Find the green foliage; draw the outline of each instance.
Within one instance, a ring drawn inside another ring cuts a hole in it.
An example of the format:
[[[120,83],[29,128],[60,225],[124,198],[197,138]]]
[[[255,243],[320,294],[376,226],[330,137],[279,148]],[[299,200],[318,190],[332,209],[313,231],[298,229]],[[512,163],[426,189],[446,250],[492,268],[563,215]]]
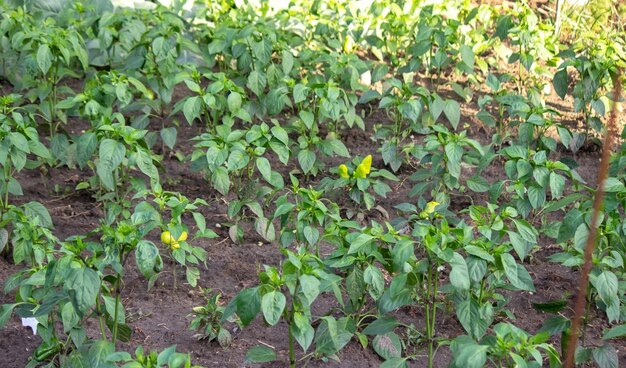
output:
[[[252,227],[264,241],[280,247],[281,258],[262,267],[257,285],[248,285],[223,306],[218,292],[206,294],[206,305],[194,308],[190,328],[201,338],[228,346],[232,338],[225,322],[248,327],[260,313],[269,327],[285,323],[290,365],[306,365],[310,359],[338,360],[340,351],[353,339],[385,359],[381,367],[402,367],[427,355],[430,368],[440,348],[450,345],[452,367],[560,365],[560,357],[548,338],[567,340],[569,321],[561,316],[549,316],[534,336],[513,325],[515,314],[506,308],[510,293],[535,291],[535,281],[527,262],[547,239],[563,248],[550,259],[567,267],[580,268],[590,227],[593,191],[576,171],[577,153],[594,131],[602,133],[605,116],[617,101],[611,93],[619,68],[624,66],[624,27],[612,21],[605,28],[579,22],[573,42],[561,43],[557,29],[524,2],[501,8],[462,1],[425,5],[409,1],[378,1],[365,8],[354,2],[305,1],[282,8],[276,4],[202,1],[187,9],[182,2],[146,9],[114,8],[109,1],[88,0],[80,2],[0,1],[0,250],[23,268],[5,281],[5,291],[15,291],[15,303],[2,305],[0,327],[13,315],[36,319],[41,342],[28,366],[189,367],[191,357],[170,347],[161,352],[117,352],[117,342],[130,342],[132,330],[121,298],[131,259],[151,290],[165,268],[177,283],[176,271],[184,267],[187,286],[197,288],[208,254],[199,239],[218,237],[202,214],[226,206],[224,225],[232,242],[241,243]],[[596,306],[611,324],[604,337],[607,341],[624,335],[626,238],[626,149],[624,145],[612,158],[593,259],[587,309]],[[58,240],[47,208],[39,202],[18,202],[23,190],[20,183],[37,169],[44,176],[55,170],[80,170],[77,190],[88,190],[104,213],[93,231]],[[163,164],[172,157],[206,178],[202,200],[169,189],[184,179]],[[618,359],[610,344],[591,347],[583,336],[576,360],[611,368]],[[269,346],[255,346],[244,357],[247,363],[266,363],[281,357]],[[438,331],[443,315],[455,319],[466,335],[445,337]],[[557,314],[567,303],[563,300],[533,303],[536,309]],[[406,307],[418,309],[424,318],[408,322],[392,313]],[[595,9],[594,19],[612,19],[619,10],[616,5]],[[412,183],[411,203],[390,194],[406,185],[405,178]],[[196,136],[187,142],[178,128],[183,118]],[[566,123],[580,113],[585,131]],[[549,100],[550,86],[563,101],[562,107]],[[368,154],[363,158],[350,154],[348,147]],[[95,324],[98,336],[86,333]],[[152,241],[160,231],[161,245]]]

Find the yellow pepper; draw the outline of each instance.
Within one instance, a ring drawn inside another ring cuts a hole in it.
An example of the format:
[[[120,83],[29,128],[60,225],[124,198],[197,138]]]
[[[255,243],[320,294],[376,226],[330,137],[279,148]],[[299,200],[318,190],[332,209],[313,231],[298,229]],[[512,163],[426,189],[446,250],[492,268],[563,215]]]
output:
[[[435,201],[431,201],[426,204],[426,208],[422,211],[420,213],[420,218],[425,219],[426,219],[430,216],[429,215],[435,212],[436,207],[440,205],[440,203]]]
[[[366,177],[369,172],[369,168],[362,163],[361,164],[360,163],[355,171],[354,177],[358,179],[359,178],[366,178]]]
[[[431,214],[431,213],[435,212],[436,207],[440,205],[440,203],[435,201],[430,201],[432,202],[428,202],[426,206],[425,211],[427,214]]]
[[[345,164],[341,164],[338,168],[338,172],[340,177],[345,179],[349,179],[350,177],[350,176],[348,172],[348,168]]]
[[[177,240],[174,239],[169,231],[163,231],[161,235],[161,240],[164,244],[169,245],[174,249],[180,247],[179,242],[187,240],[188,234],[186,231],[183,231]],[[176,245],[176,247],[173,246]]]
[[[361,162],[359,166],[363,165],[363,169],[366,175],[370,173],[371,169],[372,159],[372,155],[367,155]]]

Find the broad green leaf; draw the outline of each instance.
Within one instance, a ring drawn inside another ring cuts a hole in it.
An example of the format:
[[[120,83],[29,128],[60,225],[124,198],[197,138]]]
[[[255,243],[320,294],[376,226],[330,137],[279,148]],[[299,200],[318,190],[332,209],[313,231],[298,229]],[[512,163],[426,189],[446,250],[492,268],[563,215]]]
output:
[[[470,177],[467,181],[467,185],[472,191],[482,193],[482,192],[486,192],[489,190],[490,186],[489,182],[483,177],[478,175]]]
[[[320,282],[315,276],[309,275],[302,275],[300,278],[300,287],[308,305],[311,305],[315,299],[316,299],[320,292]]]
[[[604,270],[598,275],[590,274],[590,282],[595,288],[602,301],[606,304],[606,311],[609,322],[615,321],[619,321],[620,317],[618,287],[618,280],[615,274],[609,270]]]
[[[200,113],[202,105],[201,96],[191,96],[184,102],[183,107],[183,113],[187,122],[191,125],[195,119],[200,117]]]
[[[316,160],[316,156],[315,153],[307,149],[303,149],[305,150],[301,150],[298,154],[298,161],[300,165],[300,166],[305,174],[310,172],[314,165]]]
[[[167,127],[160,130],[160,136],[164,143],[168,148],[173,149],[175,145],[177,138],[177,129],[174,127]]]
[[[457,367],[474,368],[480,368],[484,367],[487,359],[487,352],[490,346],[484,345],[471,344],[467,344],[462,346],[460,352],[454,361]]]
[[[449,172],[451,176],[458,179],[460,177],[461,169],[461,161],[463,153],[463,148],[456,143],[451,142],[445,145],[445,150],[447,158],[447,167]]]
[[[113,368],[118,366],[108,361],[107,357],[115,351],[115,345],[109,341],[103,340],[97,340],[92,343],[89,349],[87,357],[88,364],[90,367],[107,368]]]
[[[258,287],[244,289],[240,292],[229,302],[224,311],[221,320],[223,322],[227,320],[231,316],[236,313],[239,317],[243,326],[245,327],[251,323],[259,312],[261,308],[261,302],[258,290]]]
[[[561,197],[562,196],[565,185],[565,178],[559,174],[555,172],[551,172],[549,181],[550,183],[550,188],[552,195],[552,199],[557,199]]]
[[[563,220],[559,228],[558,235],[556,241],[558,243],[562,243],[572,238],[578,228],[584,221],[582,212],[575,208],[573,208],[568,211]]]
[[[370,294],[374,300],[378,300],[382,294],[384,290],[384,277],[380,269],[373,265],[369,265],[365,270],[363,275],[365,283],[370,286],[369,291]]]
[[[256,162],[256,166],[259,171],[263,177],[267,182],[271,184],[272,176],[272,171],[270,163],[268,159],[264,157],[257,157]]]
[[[608,339],[621,338],[626,336],[626,324],[622,324],[614,327],[605,332],[602,338],[606,340]],[[0,323],[0,327],[2,326]]]
[[[545,320],[541,328],[536,333],[548,332],[551,336],[555,335],[560,334],[569,329],[571,325],[571,323],[569,319],[562,316],[555,316],[549,318]]]
[[[380,368],[406,368],[407,366],[406,362],[407,358],[392,358],[383,362],[380,366]]]
[[[73,291],[73,298],[78,308],[78,311],[81,316],[91,308],[95,304],[97,295],[101,285],[101,281],[97,272],[90,268],[83,267],[81,268],[77,268],[70,271],[65,284],[66,288]]]
[[[228,174],[228,170],[225,167],[221,166],[215,169],[211,176],[211,181],[215,189],[223,195],[227,195],[229,191],[230,185],[230,179]]]
[[[137,164],[141,172],[150,178],[152,182],[157,183],[159,182],[159,173],[157,167],[154,165],[152,157],[149,151],[142,148],[138,148],[137,152]]]
[[[96,165],[97,173],[103,186],[110,191],[114,190],[116,185],[114,177],[114,172],[122,162],[126,154],[126,148],[122,143],[111,139],[104,139],[100,144],[98,161]]]
[[[452,258],[449,262],[451,266],[450,281],[454,288],[459,291],[465,291],[469,290],[470,285],[470,281],[468,268],[464,258],[459,254],[455,252]]]
[[[460,120],[460,104],[456,101],[451,99],[446,101],[443,112],[448,120],[451,124],[454,130],[456,130],[459,124]]]
[[[272,326],[278,323],[286,305],[286,299],[284,295],[280,292],[276,291],[272,291],[263,295],[261,302],[261,309],[265,318],[266,322]]]
[[[79,137],[77,141],[76,152],[76,159],[79,166],[82,169],[92,157],[96,149],[97,145],[97,137],[95,133],[91,132],[87,132]]]
[[[401,324],[393,317],[388,315],[385,315],[370,323],[362,332],[367,335],[380,335],[385,334],[394,330],[394,329]]]
[[[15,307],[16,307],[22,303],[16,303],[14,304],[3,304],[0,311],[0,328],[4,328],[5,325],[9,319]]]
[[[339,351],[351,340],[353,333],[347,330],[347,325],[350,320],[346,317],[336,320],[331,315],[326,317],[321,317],[322,321],[315,334],[316,348],[317,352],[328,356],[334,354]]]
[[[31,201],[23,205],[25,215],[31,219],[38,218],[38,224],[43,227],[51,229],[53,228],[53,223],[50,215],[47,209],[44,205],[40,203],[35,201]]]
[[[561,99],[565,99],[568,89],[569,80],[567,70],[566,68],[562,68],[557,72],[554,75],[552,83],[556,93]]]
[[[276,355],[274,351],[270,348],[266,346],[258,345],[248,350],[245,357],[245,363],[264,363],[271,362],[276,360]]]
[[[47,75],[49,70],[52,65],[52,54],[48,45],[44,43],[41,43],[38,48],[36,57],[38,66],[44,75]]]
[[[351,243],[348,252],[348,254],[352,254],[357,252],[365,245],[371,241],[374,237],[368,234],[362,234],[358,235]]]
[[[531,185],[528,189],[528,197],[531,204],[534,209],[540,209],[545,203],[546,199],[546,195],[545,188],[535,185]]]
[[[241,108],[242,104],[242,98],[240,94],[236,92],[231,92],[228,96],[227,100],[229,111],[234,114],[235,113]]]
[[[609,193],[618,192],[624,192],[626,191],[626,187],[622,181],[615,177],[609,177],[605,180],[604,185],[604,190]]]
[[[392,332],[387,333],[382,335],[378,335],[373,339],[372,346],[376,353],[386,360],[394,358],[400,358],[402,354],[402,344],[399,338],[396,334]]]
[[[294,337],[299,344],[305,352],[309,348],[313,340],[314,336],[314,330],[310,323],[310,320],[304,314],[299,312],[295,312],[293,318],[294,322],[291,327]]]
[[[619,368],[619,359],[615,347],[609,345],[605,345],[593,349],[592,354],[595,361],[599,368]]]
[[[481,307],[473,298],[468,298],[457,304],[456,312],[458,320],[471,337],[478,340],[483,336],[491,323],[493,318],[493,312],[488,303]]]

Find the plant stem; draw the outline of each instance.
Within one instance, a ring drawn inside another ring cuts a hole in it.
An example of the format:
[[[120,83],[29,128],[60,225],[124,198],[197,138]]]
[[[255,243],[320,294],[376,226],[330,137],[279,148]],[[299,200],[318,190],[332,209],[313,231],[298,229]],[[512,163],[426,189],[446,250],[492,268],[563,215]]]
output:
[[[103,340],[106,340],[106,336],[104,320],[100,310],[101,309],[100,298],[100,294],[96,299],[96,310],[99,317],[99,324],[100,330]]]

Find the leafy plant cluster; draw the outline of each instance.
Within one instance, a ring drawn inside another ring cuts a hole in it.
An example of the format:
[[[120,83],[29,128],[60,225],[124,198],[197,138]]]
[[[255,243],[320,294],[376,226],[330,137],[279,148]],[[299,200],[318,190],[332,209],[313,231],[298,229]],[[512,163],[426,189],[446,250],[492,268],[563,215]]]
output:
[[[402,367],[426,354],[430,368],[439,349],[449,347],[452,367],[561,365],[564,347],[555,347],[553,335],[568,340],[567,300],[536,303],[536,309],[553,313],[538,331],[527,332],[514,325],[515,316],[507,306],[512,293],[537,291],[527,263],[546,238],[562,248],[550,259],[567,267],[580,268],[589,227],[594,190],[579,173],[573,155],[603,129],[604,116],[617,102],[611,91],[624,61],[624,30],[610,28],[572,43],[560,43],[553,26],[523,1],[509,9],[460,1],[427,6],[418,1],[378,1],[363,9],[350,2],[302,2],[289,8],[224,2],[197,1],[190,12],[181,6],[127,9],[96,0],[73,2],[71,7],[0,3],[0,250],[24,268],[4,282],[4,291],[15,293],[15,303],[2,305],[0,327],[13,315],[34,319],[42,342],[28,365],[159,367],[191,366],[190,356],[170,348],[158,353],[116,351],[118,341],[129,342],[132,335],[121,296],[127,271],[133,262],[151,289],[163,272],[172,272],[175,287],[181,269],[189,286],[196,288],[208,253],[196,240],[219,236],[207,225],[203,210],[213,201],[225,201],[229,239],[238,244],[256,235],[280,248],[281,259],[260,269],[257,285],[244,289],[224,304],[218,292],[207,292],[207,305],[193,308],[190,329],[199,330],[198,337],[227,347],[233,338],[224,323],[247,326],[260,314],[268,326],[286,323],[290,366],[312,359],[339,359],[339,353],[353,338],[366,348],[371,345],[386,367]],[[623,338],[626,315],[625,261],[626,147],[613,156],[590,282],[587,311],[597,307],[611,325],[603,339]],[[90,232],[58,240],[50,214],[42,203],[22,201],[21,171],[64,167],[80,170],[86,178],[75,188],[90,193],[104,211],[98,226]],[[193,200],[169,188],[163,162],[175,159],[204,176],[210,196]],[[580,364],[592,359],[602,367],[613,367],[618,358],[611,344],[589,345],[584,338],[576,358]],[[545,101],[551,88],[582,120],[581,128],[565,124],[559,111]],[[391,212],[376,203],[402,185],[405,178],[413,187]],[[443,336],[440,331],[443,317],[453,315],[465,332],[460,336]],[[250,363],[276,359],[274,350],[260,345],[247,352]],[[356,131],[372,143],[351,153],[346,143]],[[177,141],[181,123],[196,132],[188,147]],[[413,305],[424,318],[406,322],[397,311]],[[321,297],[334,299],[335,310],[319,311]],[[479,129],[494,137],[489,141],[472,138]],[[479,108],[473,120],[465,109],[473,101]],[[98,324],[98,337],[89,336],[88,321]]]

